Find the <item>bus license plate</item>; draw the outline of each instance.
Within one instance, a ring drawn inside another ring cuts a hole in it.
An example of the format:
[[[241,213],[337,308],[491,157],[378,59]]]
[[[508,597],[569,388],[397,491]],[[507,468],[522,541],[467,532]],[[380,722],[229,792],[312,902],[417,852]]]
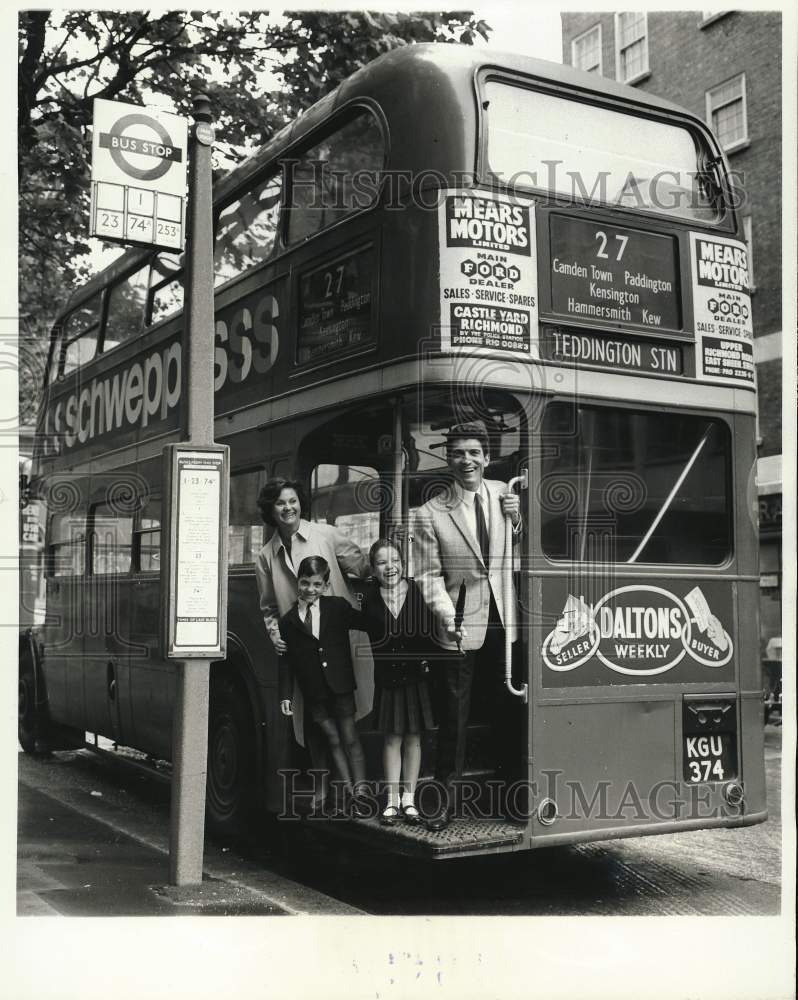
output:
[[[716,733],[704,735],[684,735],[684,778],[689,783],[722,782],[737,777],[734,733]]]

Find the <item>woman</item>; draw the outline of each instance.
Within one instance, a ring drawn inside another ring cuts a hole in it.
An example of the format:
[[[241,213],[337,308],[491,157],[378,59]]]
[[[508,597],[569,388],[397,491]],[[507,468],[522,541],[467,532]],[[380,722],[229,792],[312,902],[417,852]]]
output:
[[[369,565],[366,555],[338,529],[331,525],[309,522],[305,516],[309,510],[308,498],[301,483],[295,480],[274,477],[261,488],[257,503],[263,521],[276,530],[260,551],[255,564],[256,578],[260,595],[260,606],[267,632],[278,655],[282,655],[287,649],[279,633],[279,620],[295,603],[297,591],[297,568],[305,557],[320,556],[330,565],[329,595],[345,598],[356,606],[347,584],[345,573],[361,578],[368,575]],[[364,638],[358,642],[352,637],[352,655],[357,686],[355,697],[358,719],[371,711],[373,699],[373,664],[368,643]],[[311,727],[307,742],[314,768],[327,770],[325,743]],[[301,693],[295,686],[293,702],[294,733],[298,742],[305,746],[304,712]],[[325,796],[325,789],[317,789],[314,808],[320,807]]]

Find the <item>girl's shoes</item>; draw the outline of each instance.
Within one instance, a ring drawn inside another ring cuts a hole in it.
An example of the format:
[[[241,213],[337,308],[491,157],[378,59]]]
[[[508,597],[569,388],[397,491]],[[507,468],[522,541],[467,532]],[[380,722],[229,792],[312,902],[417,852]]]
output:
[[[418,810],[414,804],[410,803],[411,804],[401,806],[401,814],[406,824],[413,825],[418,825],[422,821]]]
[[[400,809],[395,806],[389,806],[384,809],[379,818],[380,824],[384,826],[392,826],[398,823],[400,816]]]

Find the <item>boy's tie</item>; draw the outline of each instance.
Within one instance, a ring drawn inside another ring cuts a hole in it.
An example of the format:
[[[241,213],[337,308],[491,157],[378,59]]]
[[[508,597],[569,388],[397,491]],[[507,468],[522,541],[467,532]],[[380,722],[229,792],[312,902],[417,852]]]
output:
[[[311,605],[308,604],[306,607],[306,611],[304,619],[304,623],[307,630],[309,632],[312,634],[312,624]]]

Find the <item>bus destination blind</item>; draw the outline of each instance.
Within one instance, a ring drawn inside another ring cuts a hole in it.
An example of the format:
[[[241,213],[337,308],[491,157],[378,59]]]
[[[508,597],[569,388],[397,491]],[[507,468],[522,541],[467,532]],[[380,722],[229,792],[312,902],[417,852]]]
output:
[[[680,295],[675,237],[661,235],[573,217],[553,214],[549,217],[550,231],[550,274],[552,311],[571,320],[594,322],[617,327],[643,327],[651,330],[678,331],[683,328],[679,305]]]
[[[374,339],[372,318],[374,273],[374,247],[370,246],[301,275],[299,282],[297,364],[324,360],[328,357],[359,349]]]
[[[621,370],[625,372],[637,372],[672,376],[684,374],[684,362],[682,345],[636,337],[620,337],[583,330],[571,329],[541,324],[539,345],[541,358],[560,364],[570,364]]]

